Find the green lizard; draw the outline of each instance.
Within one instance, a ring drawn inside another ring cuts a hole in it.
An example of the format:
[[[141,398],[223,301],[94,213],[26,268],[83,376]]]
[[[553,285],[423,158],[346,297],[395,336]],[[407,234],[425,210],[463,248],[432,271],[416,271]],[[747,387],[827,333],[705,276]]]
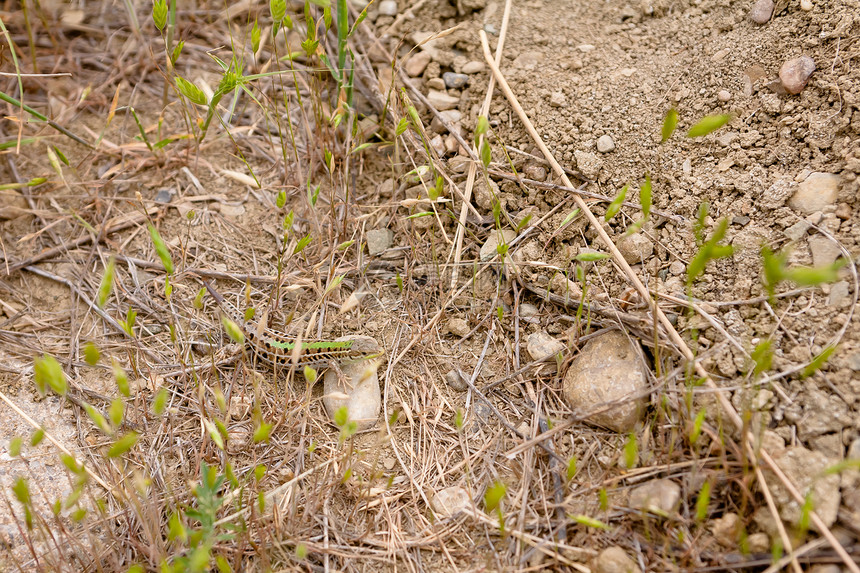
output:
[[[203,281],[205,287],[224,313],[242,330],[246,343],[260,359],[272,365],[292,366],[297,339],[278,332],[251,320],[246,320],[241,312],[221,295],[207,281]],[[301,344],[301,348],[297,365],[302,366],[329,366],[345,359],[368,359],[372,353],[359,349],[353,340],[330,341],[322,340],[303,340]]]

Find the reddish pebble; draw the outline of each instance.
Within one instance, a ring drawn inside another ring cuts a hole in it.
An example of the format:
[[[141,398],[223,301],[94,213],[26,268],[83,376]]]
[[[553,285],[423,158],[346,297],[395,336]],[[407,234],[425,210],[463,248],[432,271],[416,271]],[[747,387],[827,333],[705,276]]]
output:
[[[782,85],[788,93],[794,94],[798,94],[805,88],[812,73],[817,69],[814,60],[807,56],[802,56],[785,62],[780,69],[779,76]]]
[[[767,23],[771,18],[774,8],[774,0],[757,0],[752,7],[749,14],[750,19],[757,24],[762,25]]]

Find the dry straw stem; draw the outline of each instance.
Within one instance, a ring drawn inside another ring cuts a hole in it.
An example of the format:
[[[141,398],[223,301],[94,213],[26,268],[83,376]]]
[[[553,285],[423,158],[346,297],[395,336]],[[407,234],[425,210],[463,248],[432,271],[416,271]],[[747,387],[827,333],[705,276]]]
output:
[[[471,198],[477,171],[477,163],[473,160],[469,165],[463,201],[456,232],[455,241],[451,288],[455,288],[458,280],[459,270],[462,257],[462,250],[467,211],[471,203]],[[512,0],[506,0],[494,62],[497,67],[501,61],[508,26]],[[493,94],[495,77],[491,75],[479,115],[486,116],[488,115]],[[483,141],[485,135],[481,135],[479,140]]]
[[[722,409],[739,431],[743,432],[750,460],[755,463],[758,455],[783,484],[797,502],[802,505],[805,501],[804,497],[764,448],[756,452],[753,445],[755,441],[751,433],[745,432],[743,421],[728,399],[716,384],[651,296],[648,290],[625,260],[620,252],[583,199],[574,193],[574,200],[611,253],[615,262],[624,272],[644,301],[648,301],[651,310],[686,360],[693,364],[698,375],[705,379],[707,386],[713,390]],[[565,172],[546,146],[523,110],[491,55],[486,33],[482,30],[479,32],[485,59],[504,94],[532,138],[556,173],[568,187],[574,187]],[[809,516],[817,529],[827,540],[851,572],[860,573],[860,567],[855,563],[816,512],[812,511]],[[756,464],[755,470],[757,478],[763,490],[768,488],[760,467]],[[776,523],[781,526],[781,520],[777,518]]]

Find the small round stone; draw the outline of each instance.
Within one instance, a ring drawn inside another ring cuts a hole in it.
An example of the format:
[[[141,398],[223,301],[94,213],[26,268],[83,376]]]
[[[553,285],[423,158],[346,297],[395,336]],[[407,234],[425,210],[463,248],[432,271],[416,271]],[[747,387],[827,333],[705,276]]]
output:
[[[611,136],[606,134],[597,139],[597,150],[601,153],[609,153],[615,149],[615,144]]]
[[[720,90],[717,95],[719,101],[724,102],[728,102],[731,98],[732,97],[731,93],[727,90]]]
[[[813,8],[813,4],[812,0],[801,0],[800,4],[801,10],[808,12],[812,10]]]
[[[443,72],[443,78],[446,88],[459,89],[465,86],[469,79],[469,76],[466,74],[460,74],[452,72]]]
[[[779,76],[781,82],[786,91],[792,94],[798,94],[805,88],[810,77],[816,69],[815,61],[810,57],[804,55],[799,57],[785,62],[780,69]]]
[[[749,15],[750,18],[754,23],[762,25],[767,23],[771,18],[774,8],[774,0],[756,0],[751,9]]]
[[[379,3],[378,11],[380,15],[385,16],[397,16],[398,12],[398,5],[396,0],[384,0]]]

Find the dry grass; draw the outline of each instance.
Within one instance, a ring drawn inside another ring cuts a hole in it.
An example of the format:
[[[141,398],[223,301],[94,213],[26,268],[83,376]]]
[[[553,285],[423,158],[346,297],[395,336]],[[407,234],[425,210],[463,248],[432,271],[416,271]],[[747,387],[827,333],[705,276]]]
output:
[[[17,518],[19,543],[4,565],[10,569],[50,571],[201,570],[355,570],[588,570],[591,558],[608,545],[621,545],[647,570],[766,567],[771,559],[715,545],[708,531],[710,517],[732,511],[745,518],[765,503],[748,431],[756,431],[753,417],[736,429],[729,413],[696,421],[699,391],[682,365],[687,343],[648,315],[646,302],[591,301],[585,318],[570,316],[580,305],[501,271],[501,265],[477,262],[477,250],[492,227],[442,203],[409,196],[409,171],[431,163],[457,208],[481,173],[477,162],[464,182],[424,144],[419,126],[394,134],[416,92],[385,91],[367,54],[385,52],[363,24],[353,37],[358,116],[346,112],[337,126],[338,87],[317,58],[278,59],[299,46],[267,41],[252,55],[250,30],[257,13],[240,3],[226,25],[221,4],[208,4],[178,14],[178,36],[186,42],[175,73],[213,89],[221,78],[211,53],[227,62],[239,55],[244,75],[280,72],[248,82],[249,93],[226,94],[219,110],[231,118],[200,136],[206,110],[180,97],[147,5],[136,10],[141,29],[108,8],[80,23],[70,8],[57,14],[16,12],[7,23],[24,73],[61,69],[73,77],[23,78],[25,102],[92,145],[89,149],[41,125],[25,124],[19,108],[7,107],[6,139],[39,138],[5,155],[7,180],[24,183],[37,176],[49,181],[21,191],[21,216],[4,223],[21,240],[4,246],[3,290],[21,309],[0,332],[9,355],[25,359],[48,352],[59,359],[69,383],[64,416],[74,417],[78,443],[68,451],[87,469],[67,472],[73,499],[54,517],[34,471],[29,482],[33,504],[5,491],[5,508]],[[317,338],[367,332],[384,344],[383,411],[377,428],[349,436],[333,425],[322,407],[322,391],[295,373],[263,367],[224,336],[211,299],[199,296],[200,278],[217,279],[228,296],[267,314],[276,328]],[[662,374],[651,379],[649,416],[629,437],[585,426],[560,399],[556,374],[543,362],[528,363],[520,354],[521,302],[541,302],[541,312],[565,321],[571,354],[602,328],[622,328],[648,347]],[[659,476],[681,483],[681,508],[669,517],[629,509],[625,501],[631,488]],[[432,495],[450,486],[463,486],[472,496],[472,506],[450,518],[430,510]],[[392,228],[397,247],[373,259],[364,250],[367,229]],[[443,317],[467,315],[475,329],[458,341],[444,336]],[[166,274],[147,231],[147,223],[159,229],[177,270]],[[470,392],[465,400],[442,381],[450,367],[465,369]],[[100,283],[110,256],[117,261],[115,280],[102,309],[98,304]],[[118,397],[125,413],[100,431],[86,410],[89,404],[108,418]],[[136,443],[120,457],[107,454],[119,436],[138,435]],[[102,354],[97,365],[84,363],[84,347],[92,341]],[[506,489],[497,510],[484,496],[500,484]],[[829,548],[815,546],[804,562],[827,561]],[[352,293],[364,294],[357,309],[337,314]],[[11,404],[31,391],[23,385],[4,398]],[[116,380],[125,371],[132,385],[126,398]],[[272,21],[265,9],[259,16],[264,40]],[[785,532],[789,545],[798,547],[805,533]],[[684,300],[671,300],[662,308],[686,312]],[[301,13],[290,10],[297,31],[304,30]],[[8,78],[1,91],[15,93],[16,78]],[[323,43],[335,61],[335,37]],[[25,524],[24,506],[34,512],[31,528]],[[52,161],[55,146],[70,162]],[[379,191],[389,176],[395,189]]]

